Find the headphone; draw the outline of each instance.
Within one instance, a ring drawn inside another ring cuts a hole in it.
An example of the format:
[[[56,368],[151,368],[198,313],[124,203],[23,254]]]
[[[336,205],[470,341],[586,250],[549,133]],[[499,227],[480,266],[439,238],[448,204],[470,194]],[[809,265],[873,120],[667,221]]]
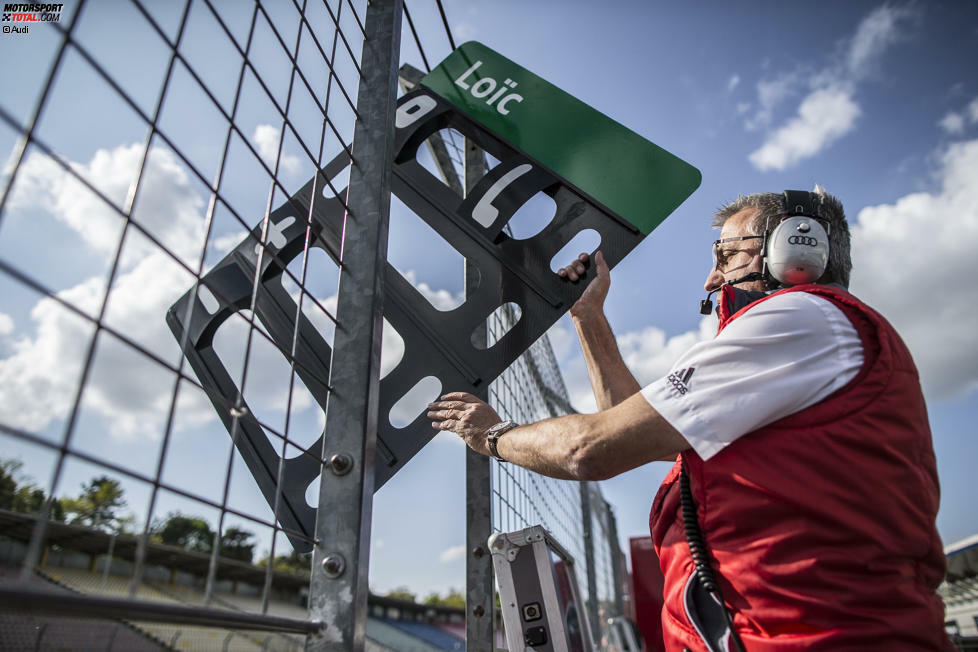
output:
[[[784,190],[785,212],[776,228],[766,236],[763,247],[764,255],[764,275],[784,285],[798,285],[817,281],[825,273],[829,256],[829,234],[821,214],[821,196],[807,191]]]
[[[778,225],[770,232],[770,220],[766,226],[762,247],[763,265],[762,272],[754,272],[727,282],[708,293],[707,298],[700,302],[700,313],[706,315],[712,312],[712,295],[723,287],[750,281],[765,280],[770,290],[782,285],[789,286],[815,282],[823,275],[828,265],[829,253],[829,233],[827,220],[821,214],[822,199],[820,195],[806,191],[786,190],[783,192],[785,211],[778,219]]]

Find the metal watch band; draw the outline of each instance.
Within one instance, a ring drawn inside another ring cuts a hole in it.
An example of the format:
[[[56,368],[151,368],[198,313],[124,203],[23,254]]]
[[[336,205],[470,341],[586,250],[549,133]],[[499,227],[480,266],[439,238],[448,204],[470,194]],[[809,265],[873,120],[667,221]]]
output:
[[[503,421],[493,426],[488,430],[487,437],[488,447],[492,456],[501,461],[507,461],[498,453],[497,444],[500,437],[507,432],[517,427],[520,425],[512,421]]]

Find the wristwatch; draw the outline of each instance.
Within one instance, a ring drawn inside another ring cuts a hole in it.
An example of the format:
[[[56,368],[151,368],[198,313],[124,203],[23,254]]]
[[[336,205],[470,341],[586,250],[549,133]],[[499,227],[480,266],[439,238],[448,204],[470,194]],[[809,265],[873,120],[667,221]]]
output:
[[[499,455],[497,448],[497,444],[500,437],[509,431],[520,425],[510,420],[506,420],[496,424],[489,428],[487,432],[487,441],[490,452],[492,456],[501,461],[507,461]]]

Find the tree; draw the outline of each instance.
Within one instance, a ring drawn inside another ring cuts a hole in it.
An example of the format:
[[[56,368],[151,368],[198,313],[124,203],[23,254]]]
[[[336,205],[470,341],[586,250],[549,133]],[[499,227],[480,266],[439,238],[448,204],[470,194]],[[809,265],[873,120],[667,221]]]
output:
[[[0,509],[14,510],[13,504],[18,485],[15,475],[21,467],[23,463],[18,460],[7,459],[0,461]]]
[[[252,541],[254,536],[253,533],[234,527],[228,527],[221,539],[220,557],[239,560],[248,563],[252,562],[254,555],[254,550],[256,543]]]
[[[408,601],[414,603],[417,601],[416,594],[412,593],[408,588],[401,586],[403,587],[398,587],[387,593],[387,597]]]
[[[455,607],[464,609],[465,605],[465,597],[461,592],[455,589],[450,589],[443,599],[437,592],[430,593],[424,600],[424,604],[429,605],[438,606]]]
[[[0,461],[0,508],[23,513],[40,513],[47,498],[45,492],[36,486],[28,479],[24,479],[19,472],[22,467],[22,462],[18,460],[7,459]],[[49,516],[51,520],[64,521],[64,513],[60,501],[53,499]]]
[[[186,550],[201,552],[210,552],[213,544],[214,535],[208,523],[202,518],[186,516],[176,513],[170,513],[165,521],[153,528],[153,532],[161,543],[180,547]]]
[[[106,476],[100,476],[91,480],[82,487],[82,493],[76,498],[65,498],[61,501],[69,523],[85,525],[94,528],[112,532],[123,532],[132,522],[132,516],[122,516],[120,512],[127,504],[124,498],[124,491],[119,482]]]
[[[38,513],[42,510],[46,497],[44,491],[32,485],[23,485],[17,488],[14,494],[11,509],[13,511],[25,513]],[[59,520],[58,516],[61,511],[59,501],[53,501],[52,508],[50,519]]]
[[[274,570],[283,571],[306,575],[310,574],[311,566],[310,555],[299,553],[293,550],[289,555],[276,555],[273,564]],[[258,566],[266,567],[270,561],[267,555],[257,562]]]

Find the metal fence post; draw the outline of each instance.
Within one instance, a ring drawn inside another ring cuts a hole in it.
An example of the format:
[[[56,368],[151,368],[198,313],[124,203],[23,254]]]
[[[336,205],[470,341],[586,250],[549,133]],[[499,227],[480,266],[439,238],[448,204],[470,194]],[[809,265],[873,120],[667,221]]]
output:
[[[343,244],[340,281],[330,379],[332,391],[329,400],[323,452],[324,465],[321,478],[309,602],[310,616],[325,623],[324,631],[307,639],[307,650],[364,650],[367,612],[369,544],[374,484],[374,468],[383,308],[382,278],[387,252],[396,93],[402,10],[402,0],[372,0],[367,8],[353,152]]]
[[[625,615],[623,594],[624,592],[624,574],[622,566],[622,556],[619,544],[616,518],[610,506],[606,501],[605,508],[608,517],[609,531],[608,535],[611,557],[613,573],[615,615],[620,616]]]
[[[493,626],[495,607],[491,557],[485,545],[491,530],[491,479],[489,458],[466,448],[466,550],[466,651],[471,652],[487,652],[493,650]],[[483,152],[471,140],[465,139],[465,185],[467,193],[485,173],[486,164]],[[466,293],[478,287],[478,277],[473,275],[468,261],[466,261]],[[484,346],[488,336],[487,328],[484,323],[476,332]],[[481,399],[488,400],[489,388],[487,383],[478,394]]]
[[[588,588],[588,616],[591,623],[591,629],[593,641],[597,646],[601,636],[602,624],[598,622],[598,591],[596,574],[594,532],[592,518],[590,482],[580,482],[581,510],[585,551]]]

